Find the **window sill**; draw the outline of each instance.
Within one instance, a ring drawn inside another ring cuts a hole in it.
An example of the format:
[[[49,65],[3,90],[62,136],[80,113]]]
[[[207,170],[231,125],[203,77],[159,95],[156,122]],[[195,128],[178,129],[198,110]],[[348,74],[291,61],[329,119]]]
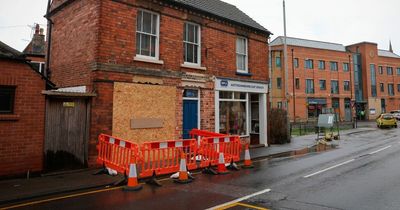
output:
[[[243,76],[252,76],[252,74],[251,73],[239,72],[237,70],[236,75]]]
[[[12,114],[0,114],[0,121],[18,121],[20,119],[20,115]]]
[[[161,60],[154,59],[150,58],[147,58],[135,56],[134,59],[136,61],[151,63],[163,65],[165,63]]]
[[[206,71],[207,70],[206,67],[204,67],[196,65],[185,63],[180,65],[182,66],[181,67],[185,68],[189,68],[194,69]]]

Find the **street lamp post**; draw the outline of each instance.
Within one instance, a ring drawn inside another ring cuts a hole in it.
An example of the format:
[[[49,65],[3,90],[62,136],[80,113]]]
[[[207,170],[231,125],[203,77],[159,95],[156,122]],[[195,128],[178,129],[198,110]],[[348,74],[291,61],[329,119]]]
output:
[[[284,58],[285,76],[285,90],[286,108],[287,128],[288,140],[290,140],[290,123],[289,112],[289,108],[288,83],[288,71],[287,52],[287,45],[286,26],[286,19],[285,4],[285,0],[283,0],[283,13],[284,31]]]
[[[352,67],[351,62],[351,55],[348,55],[349,61],[349,65],[350,81],[350,91],[351,97],[350,95],[351,107],[351,120],[354,124],[353,123],[353,128],[357,128],[357,118],[352,116],[354,115],[352,114],[357,114],[353,112],[355,110],[353,110],[356,104],[355,105],[355,100],[353,100],[353,87],[352,78],[351,65]]]

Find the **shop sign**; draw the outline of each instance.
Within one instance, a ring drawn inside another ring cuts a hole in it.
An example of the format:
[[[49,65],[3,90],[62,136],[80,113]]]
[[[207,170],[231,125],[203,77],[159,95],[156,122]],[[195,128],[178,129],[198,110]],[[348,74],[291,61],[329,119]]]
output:
[[[216,90],[225,91],[231,91],[244,92],[263,93],[267,93],[268,91],[268,84],[258,83],[240,81],[227,79],[219,79],[217,78],[215,82],[216,84],[215,83]]]

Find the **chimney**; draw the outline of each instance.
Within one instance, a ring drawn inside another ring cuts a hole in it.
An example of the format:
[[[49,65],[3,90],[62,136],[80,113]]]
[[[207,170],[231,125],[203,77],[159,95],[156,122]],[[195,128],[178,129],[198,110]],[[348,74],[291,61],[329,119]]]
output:
[[[389,42],[389,51],[393,53],[392,44],[391,43],[391,39]]]
[[[40,27],[39,24],[36,24],[35,27],[35,35],[38,35],[40,31]]]

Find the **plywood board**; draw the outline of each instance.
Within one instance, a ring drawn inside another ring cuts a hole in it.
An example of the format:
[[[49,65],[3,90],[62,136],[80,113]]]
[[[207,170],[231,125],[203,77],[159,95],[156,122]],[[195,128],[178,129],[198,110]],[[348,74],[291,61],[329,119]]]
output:
[[[119,83],[114,83],[113,108],[113,135],[139,143],[158,140],[169,140],[174,139],[176,124],[176,102],[177,92],[176,87],[157,85],[152,85],[128,83]],[[131,119],[162,119],[162,127],[152,128],[131,128]]]

